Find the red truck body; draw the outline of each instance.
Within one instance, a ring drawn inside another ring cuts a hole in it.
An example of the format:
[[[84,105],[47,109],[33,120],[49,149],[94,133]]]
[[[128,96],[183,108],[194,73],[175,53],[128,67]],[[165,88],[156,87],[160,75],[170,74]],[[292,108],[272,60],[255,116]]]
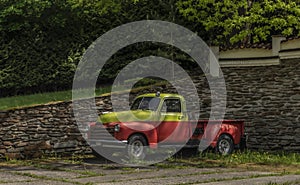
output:
[[[166,116],[164,120],[150,118],[150,120],[140,121],[131,120],[127,115],[128,121],[119,121],[111,116],[104,124],[102,122],[98,124],[94,123],[90,125],[88,136],[88,142],[93,147],[100,147],[125,148],[133,144],[135,140],[140,140],[141,145],[149,146],[149,148],[154,149],[165,146],[176,147],[176,146],[181,147],[198,148],[201,141],[209,141],[208,146],[218,149],[216,150],[223,154],[228,154],[232,152],[234,148],[243,148],[246,146],[246,142],[244,130],[244,121],[240,120],[206,120],[188,121],[188,117],[185,108],[183,96],[168,94],[156,99],[157,105],[154,110],[137,110],[136,115],[140,114],[147,115],[154,114],[154,117],[160,117],[164,101],[171,100],[174,106],[177,101],[180,105],[177,112],[175,109],[169,109],[174,112],[163,112]],[[150,94],[139,97],[140,98],[148,97],[152,98],[156,96],[155,94]],[[143,101],[137,98],[139,104]]]
[[[165,121],[158,124],[149,122],[124,122],[126,123],[118,122],[110,123],[105,125],[99,124],[92,124],[89,135],[89,141],[93,143],[97,142],[100,144],[102,140],[105,147],[105,141],[109,142],[110,138],[107,137],[107,135],[103,134],[104,130],[109,132],[115,139],[119,141],[123,141],[123,143],[127,143],[128,140],[132,135],[137,134],[143,135],[147,140],[149,147],[154,149],[161,145],[178,145],[186,143],[186,147],[197,147],[201,140],[201,139],[212,140],[210,144],[211,147],[215,148],[217,144],[218,138],[223,134],[228,135],[232,140],[235,145],[239,145],[244,137],[244,122],[241,120],[233,120],[211,121],[210,123],[211,125],[210,130],[218,130],[217,134],[214,138],[210,138],[210,134],[213,131],[208,130],[205,132],[208,124],[208,120],[199,120],[197,121],[185,121],[181,122],[169,121]],[[115,132],[114,129],[115,125],[119,125],[122,129],[122,132]],[[222,122],[221,125],[218,123]]]

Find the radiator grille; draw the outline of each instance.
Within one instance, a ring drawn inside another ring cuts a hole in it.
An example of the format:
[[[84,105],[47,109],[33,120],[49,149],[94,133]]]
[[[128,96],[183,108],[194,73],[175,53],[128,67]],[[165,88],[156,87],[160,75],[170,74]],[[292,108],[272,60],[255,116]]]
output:
[[[93,126],[95,127],[91,127],[89,134],[89,139],[98,140],[112,140],[114,135],[114,128],[105,128],[102,126]]]

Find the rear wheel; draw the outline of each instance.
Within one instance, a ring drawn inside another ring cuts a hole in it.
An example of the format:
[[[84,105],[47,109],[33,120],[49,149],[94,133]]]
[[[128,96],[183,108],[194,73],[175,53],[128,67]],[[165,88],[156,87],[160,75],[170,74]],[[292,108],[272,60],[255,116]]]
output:
[[[233,141],[231,137],[227,135],[221,135],[218,139],[216,149],[217,152],[223,155],[227,155],[232,153],[234,149],[234,145]]]
[[[147,142],[144,136],[138,134],[134,134],[136,135],[131,136],[128,141],[128,154],[130,159],[132,159],[143,160],[146,156],[146,150]]]

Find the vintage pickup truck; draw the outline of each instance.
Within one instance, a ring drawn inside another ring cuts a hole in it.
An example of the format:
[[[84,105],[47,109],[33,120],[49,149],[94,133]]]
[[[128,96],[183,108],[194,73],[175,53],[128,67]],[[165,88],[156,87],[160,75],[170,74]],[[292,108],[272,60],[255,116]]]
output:
[[[205,131],[208,124],[208,120],[189,120],[189,114],[186,110],[186,102],[182,95],[174,94],[162,94],[158,93],[153,93],[141,95],[135,98],[130,111],[112,112],[100,115],[97,122],[89,124],[89,130],[87,136],[88,143],[94,148],[100,148],[104,151],[107,148],[124,148],[129,157],[139,159],[143,159],[147,154],[145,146],[154,150],[160,147],[170,147],[183,146],[187,148],[198,148],[201,141],[207,139],[208,135]],[[215,124],[218,131],[215,137],[210,140],[209,146],[214,149],[219,153],[226,155],[232,153],[235,148],[245,148],[246,144],[244,129],[244,122],[241,120],[218,120],[210,122],[210,124]],[[214,129],[214,127],[209,127]]]

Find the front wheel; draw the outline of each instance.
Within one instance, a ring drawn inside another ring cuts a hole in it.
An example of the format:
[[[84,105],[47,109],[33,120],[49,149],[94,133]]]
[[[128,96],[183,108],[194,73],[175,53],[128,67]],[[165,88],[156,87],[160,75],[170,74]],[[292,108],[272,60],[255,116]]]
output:
[[[234,149],[234,145],[233,141],[231,137],[227,135],[221,135],[218,139],[216,149],[217,152],[223,155],[227,155],[232,153]]]
[[[146,156],[146,149],[147,143],[146,139],[142,135],[136,134],[132,136],[131,136],[128,141],[128,154],[130,159],[132,159],[143,160]]]

